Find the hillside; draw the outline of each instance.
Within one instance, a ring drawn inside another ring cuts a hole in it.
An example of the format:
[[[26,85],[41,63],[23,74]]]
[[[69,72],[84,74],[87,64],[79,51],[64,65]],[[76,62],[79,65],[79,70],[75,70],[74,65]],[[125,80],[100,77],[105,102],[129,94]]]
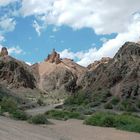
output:
[[[81,66],[77,64],[72,60],[68,59],[61,59],[59,54],[54,50],[53,51],[47,58],[46,58],[44,62],[39,63],[32,66],[32,69],[36,75],[36,76],[38,83],[38,87],[41,89],[45,92],[50,92],[62,90],[64,92],[74,92],[76,88],[76,84],[77,80],[80,76],[82,74],[87,70],[86,68]]]
[[[92,64],[90,70],[90,71],[82,75],[79,81],[78,85],[80,89],[87,90],[93,93],[107,90],[110,94],[106,100],[106,103],[108,103],[109,108],[114,108],[124,110],[128,109],[133,110],[140,110],[139,102],[140,100],[140,49],[140,44],[132,42],[126,42],[115,55],[114,58],[107,63],[100,63],[96,68],[92,68]],[[113,101],[111,100],[116,100],[116,101],[113,105]]]

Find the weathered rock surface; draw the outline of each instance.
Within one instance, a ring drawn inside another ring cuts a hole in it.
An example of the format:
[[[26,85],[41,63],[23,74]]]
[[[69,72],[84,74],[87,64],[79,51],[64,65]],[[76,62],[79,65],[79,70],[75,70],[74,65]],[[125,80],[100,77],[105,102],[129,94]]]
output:
[[[0,84],[2,84],[10,88],[17,88],[21,87],[30,88],[32,89],[36,87],[36,81],[34,77],[31,72],[30,67],[23,62],[21,62],[15,59],[10,56],[8,56],[8,52],[6,48],[2,48],[1,52],[0,63]]]
[[[119,97],[121,101],[126,100],[124,101],[129,100],[131,103],[138,102],[140,101],[140,44],[131,42],[126,42],[120,49],[117,54],[116,54],[112,60],[109,60],[109,63],[103,63],[99,65],[97,66],[99,67],[94,68],[88,72],[87,72],[81,76],[80,80],[79,78],[78,86],[83,89],[89,89],[92,91],[94,91],[102,89],[109,89],[112,95],[115,96]]]
[[[140,67],[140,44],[137,43],[127,42],[120,49],[113,59],[109,59],[109,62],[107,63],[101,63],[95,68],[93,63],[93,68],[91,67],[92,65],[90,65],[90,69],[92,69],[92,72],[88,72],[88,73],[92,73],[93,76],[91,77],[94,77],[94,81],[92,84],[92,85],[94,88],[103,87],[111,87],[116,85],[118,83],[123,81],[121,80],[125,81],[129,79],[132,81],[134,81],[133,80],[138,82],[137,79],[140,80],[139,77],[140,79],[139,65]],[[103,60],[99,61],[100,62]]]
[[[33,70],[36,76],[36,78],[38,82],[38,87],[46,92],[48,92],[56,90],[62,90],[70,92],[72,92],[75,90],[76,86],[77,79],[79,78],[81,74],[85,72],[87,69],[77,64],[73,61],[70,59],[61,59],[59,54],[53,50],[52,54],[43,62],[36,64],[32,66],[32,70]]]
[[[52,53],[48,55],[48,57],[44,60],[47,62],[58,64],[61,63],[60,54],[58,54],[55,50],[54,48],[52,52]]]
[[[94,70],[100,65],[109,63],[112,59],[108,57],[103,57],[101,60],[97,61],[96,61],[93,63],[89,65],[88,66],[87,68],[92,71],[93,70]]]

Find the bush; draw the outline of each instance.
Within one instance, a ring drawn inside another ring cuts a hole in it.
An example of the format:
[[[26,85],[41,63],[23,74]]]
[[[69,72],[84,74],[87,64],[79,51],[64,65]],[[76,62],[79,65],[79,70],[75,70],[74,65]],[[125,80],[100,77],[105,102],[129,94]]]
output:
[[[93,106],[97,106],[101,104],[102,102],[106,102],[107,98],[111,96],[111,95],[108,89],[100,89],[100,90],[92,92],[93,91],[79,91],[75,94],[70,96],[66,99],[64,104],[67,105],[84,105],[82,106],[88,105],[92,103]]]
[[[78,105],[82,105],[83,104],[84,105],[88,103],[88,98],[86,97],[86,93],[82,91],[79,91],[79,92],[73,95],[71,95],[66,99],[64,104],[67,105],[71,105],[75,104]]]
[[[136,109],[134,105],[133,105],[131,101],[127,100],[122,101],[119,105],[119,109],[122,111],[130,111],[131,112],[136,111]]]
[[[34,116],[29,119],[29,123],[38,124],[48,124],[49,122],[47,119],[46,115],[42,114],[41,114]]]
[[[1,111],[3,112],[7,112],[11,113],[17,110],[18,108],[17,102],[11,98],[3,98],[0,104],[1,106]]]
[[[98,112],[100,113],[96,113],[92,116],[87,118],[84,123],[88,125],[101,126],[107,127],[111,127],[115,126],[114,122],[115,120],[114,119],[114,115],[113,114]]]
[[[17,111],[12,112],[11,116],[16,119],[21,120],[27,120],[29,117],[25,112],[20,110],[15,110]]]
[[[120,100],[119,97],[113,97],[111,101],[112,105],[117,105],[118,104]]]
[[[114,127],[118,129],[130,131],[135,132],[139,132],[140,134],[140,118],[138,117],[126,114],[118,115],[107,113],[95,113],[95,114],[87,118],[84,122],[85,124],[90,125],[99,126],[110,127]]]
[[[76,119],[80,119],[84,118],[80,115],[81,114],[77,112],[73,112],[58,110],[52,110],[45,113],[46,114],[48,118],[59,119],[57,120],[62,120],[73,119],[71,118]]]
[[[104,106],[105,109],[113,109],[113,107],[111,103],[106,103]]]

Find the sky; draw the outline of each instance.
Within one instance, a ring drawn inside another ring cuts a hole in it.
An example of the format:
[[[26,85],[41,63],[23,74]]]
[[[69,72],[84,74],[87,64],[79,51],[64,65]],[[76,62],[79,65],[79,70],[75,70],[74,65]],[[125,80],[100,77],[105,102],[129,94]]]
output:
[[[127,41],[134,41],[136,42],[140,40],[140,0],[119,0],[115,1],[111,0],[0,0],[0,47],[7,47],[10,55],[29,64],[34,64],[34,63],[43,61],[52,50],[54,47],[60,54],[61,58],[69,58],[75,60],[79,65],[86,66],[103,57],[113,57],[122,45]]]

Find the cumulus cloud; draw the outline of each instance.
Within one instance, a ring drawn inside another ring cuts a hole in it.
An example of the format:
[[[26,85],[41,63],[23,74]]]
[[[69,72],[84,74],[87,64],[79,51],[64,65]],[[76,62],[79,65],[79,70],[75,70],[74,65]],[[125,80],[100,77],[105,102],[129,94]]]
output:
[[[22,0],[21,3],[20,14],[25,17],[28,16],[35,16],[36,20],[33,22],[33,26],[40,37],[42,31],[48,26],[45,25],[52,24],[58,28],[63,25],[66,25],[73,28],[74,30],[84,28],[89,28],[96,32],[95,33],[100,35],[107,34],[117,33],[117,36],[113,39],[107,40],[104,38],[100,39],[103,43],[103,45],[98,47],[99,49],[94,48],[94,46],[88,50],[85,51],[73,52],[67,49],[61,52],[61,56],[79,60],[78,63],[85,66],[92,62],[101,58],[101,57],[108,56],[113,57],[114,55],[124,42],[129,41],[138,41],[140,34],[140,5],[140,0],[115,0],[117,1],[109,0]],[[0,20],[0,28],[10,31],[13,30],[16,24],[15,20],[12,18],[5,18]],[[13,0],[0,0],[1,4],[8,3]],[[54,29],[54,32],[58,30]]]
[[[120,33],[113,39],[111,39],[105,42],[99,49],[93,48],[90,49],[84,52],[82,51],[74,53],[67,49],[61,52],[60,53],[60,54],[62,58],[66,57],[74,59],[80,59],[77,63],[81,65],[86,66],[91,63],[102,58],[103,57],[113,57],[118,50],[123,44],[124,42],[129,41],[138,41],[140,38],[140,15],[138,14],[137,13],[134,17],[133,22],[128,28],[126,31],[127,32]]]
[[[20,54],[24,54],[24,51],[18,46],[14,47],[12,47],[8,48],[9,55],[10,54],[14,54],[19,55]]]
[[[4,16],[0,18],[0,31],[2,32],[6,32],[13,31],[14,30],[16,25],[16,20],[15,22],[14,18],[6,17],[8,16]]]
[[[131,22],[131,19],[136,12],[140,12],[140,7],[139,9],[140,1],[138,0],[119,0],[115,1],[109,0],[61,0],[45,0],[41,1],[35,0],[26,1],[28,0],[23,0],[22,3],[21,13],[25,16],[36,15],[36,16],[40,16],[40,19],[49,24],[62,25],[67,25],[75,29],[79,29],[84,27],[88,27],[94,29],[97,34],[109,34],[114,32],[118,33],[119,32],[123,32],[127,30],[127,28]]]
[[[18,0],[0,0],[0,6],[5,6]]]

